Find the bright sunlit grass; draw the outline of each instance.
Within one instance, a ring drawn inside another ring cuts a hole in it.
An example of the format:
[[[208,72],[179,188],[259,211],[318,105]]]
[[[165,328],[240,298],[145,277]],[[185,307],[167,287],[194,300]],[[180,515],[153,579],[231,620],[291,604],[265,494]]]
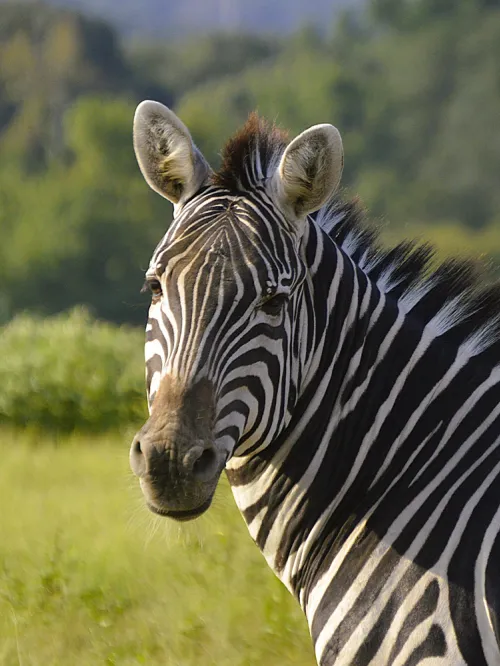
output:
[[[2,431],[1,435],[0,497],[0,666],[59,666],[108,665],[189,666],[312,665],[314,661],[305,621],[296,603],[268,569],[256,546],[251,542],[225,482],[221,486],[214,506],[205,517],[184,527],[154,517],[144,508],[138,487],[128,468],[127,438],[73,438],[57,441]]]

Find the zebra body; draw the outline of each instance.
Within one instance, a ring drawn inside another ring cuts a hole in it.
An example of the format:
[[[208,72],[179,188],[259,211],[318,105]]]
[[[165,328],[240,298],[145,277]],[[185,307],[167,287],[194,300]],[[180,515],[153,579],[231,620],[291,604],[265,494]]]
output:
[[[208,508],[219,475],[224,465],[237,503],[253,538],[274,571],[297,598],[306,615],[320,666],[411,666],[418,664],[478,666],[500,664],[498,624],[500,596],[500,472],[498,290],[478,288],[469,266],[451,261],[429,274],[430,249],[406,243],[387,253],[376,247],[372,233],[361,225],[355,208],[331,198],[342,169],[341,140],[330,125],[310,129],[287,146],[282,136],[253,118],[227,148],[222,169],[213,175],[177,117],[159,104],[142,103],[136,116],[135,139],[137,156],[149,184],[175,204],[175,220],[153,255],[147,277],[153,292],[146,341],[147,378],[151,417],[132,445],[131,461],[152,511],[182,520],[195,517]]]

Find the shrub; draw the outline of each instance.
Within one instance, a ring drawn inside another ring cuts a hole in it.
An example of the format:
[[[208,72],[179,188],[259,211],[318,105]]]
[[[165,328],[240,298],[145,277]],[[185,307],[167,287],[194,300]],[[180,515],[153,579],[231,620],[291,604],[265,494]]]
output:
[[[143,334],[138,330],[94,321],[85,310],[79,309],[61,315],[44,319],[26,315],[20,315],[3,328],[0,340],[0,423],[64,431],[79,429],[97,431],[138,422],[145,417],[145,401],[143,347]]]

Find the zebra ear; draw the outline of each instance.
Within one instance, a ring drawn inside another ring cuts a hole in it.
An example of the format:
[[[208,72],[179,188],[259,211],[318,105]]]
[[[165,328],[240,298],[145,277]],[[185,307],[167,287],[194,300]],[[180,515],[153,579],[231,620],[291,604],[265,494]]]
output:
[[[194,144],[187,128],[173,112],[162,104],[152,101],[143,101],[136,109],[133,130],[134,148],[139,165],[145,179],[152,189],[175,204],[195,193],[206,182],[211,171],[209,165]]]
[[[338,187],[343,169],[343,148],[340,134],[336,128],[329,124],[320,124],[312,127],[303,132],[288,145],[282,157],[278,168],[273,178],[273,184],[278,203],[286,215],[291,215],[297,219],[303,219],[307,215],[317,210],[328,201]]]

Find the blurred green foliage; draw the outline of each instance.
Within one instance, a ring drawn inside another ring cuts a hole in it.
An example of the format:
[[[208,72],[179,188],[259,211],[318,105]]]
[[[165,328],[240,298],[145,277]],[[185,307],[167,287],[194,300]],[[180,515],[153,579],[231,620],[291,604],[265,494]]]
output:
[[[254,107],[295,134],[317,122],[334,122],[343,134],[346,158],[344,181],[348,195],[357,193],[374,216],[391,220],[391,236],[437,236],[442,254],[456,250],[455,238],[467,237],[473,253],[500,255],[500,189],[497,184],[500,167],[500,1],[468,0],[459,3],[446,0],[370,0],[363,11],[345,13],[330,31],[319,32],[307,27],[289,37],[233,34],[204,36],[160,44],[121,43],[111,28],[99,21],[37,4],[0,4],[0,324],[24,309],[51,315],[81,302],[99,318],[120,322],[144,322],[148,300],[138,294],[153,249],[171,220],[170,206],[146,187],[135,163],[130,140],[134,105],[147,96],[174,106],[214,166],[224,142]]]
[[[64,432],[73,430],[100,431],[132,424],[137,425],[145,418],[145,406],[142,349],[143,337],[141,331],[93,321],[84,310],[76,310],[67,314],[45,319],[20,315],[3,328],[0,338],[0,424],[27,426]]]
[[[272,61],[282,49],[282,41],[274,37],[248,34],[229,33],[192,37],[180,42],[148,43],[133,41],[128,48],[131,64],[138,80],[148,80],[151,86],[163,86],[177,101],[184,94],[197,86],[215,81],[230,75],[236,75],[257,62]]]
[[[49,315],[77,304],[88,305],[97,316],[116,321],[143,322],[147,298],[139,296],[143,271],[147,266],[151,252],[171,221],[169,207],[145,187],[136,165],[131,143],[131,129],[135,99],[157,94],[169,102],[168,94],[138,81],[123,54],[113,31],[106,25],[71,13],[47,8],[42,5],[0,5],[0,235],[0,322],[25,309]]]

